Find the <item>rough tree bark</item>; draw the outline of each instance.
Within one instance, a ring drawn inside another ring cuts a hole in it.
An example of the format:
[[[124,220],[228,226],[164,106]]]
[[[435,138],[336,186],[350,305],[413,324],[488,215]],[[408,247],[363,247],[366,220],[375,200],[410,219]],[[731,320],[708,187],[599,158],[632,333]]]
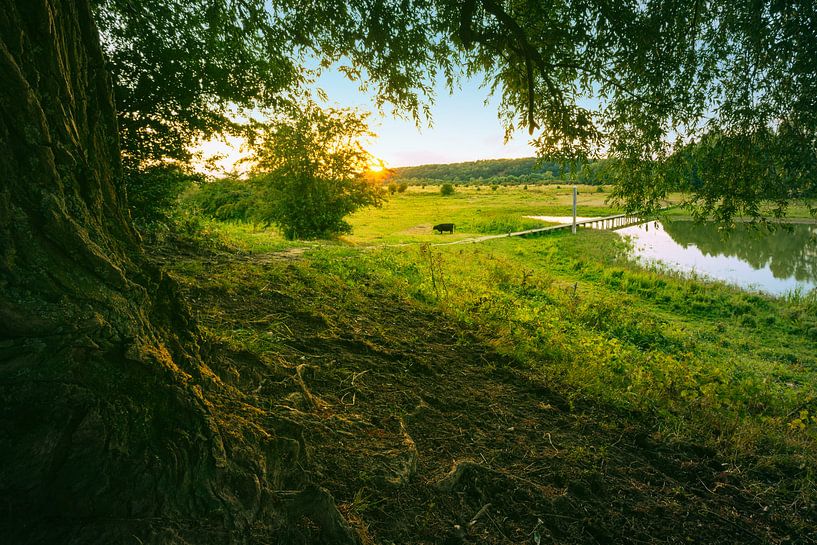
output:
[[[120,170],[115,109],[97,34],[87,0],[0,0],[0,371],[0,534],[7,543],[243,542],[260,533],[274,532],[284,517],[274,491],[288,487],[297,444],[245,422],[239,398],[200,359],[195,335],[173,283],[146,262],[126,212],[122,190],[116,183]]]

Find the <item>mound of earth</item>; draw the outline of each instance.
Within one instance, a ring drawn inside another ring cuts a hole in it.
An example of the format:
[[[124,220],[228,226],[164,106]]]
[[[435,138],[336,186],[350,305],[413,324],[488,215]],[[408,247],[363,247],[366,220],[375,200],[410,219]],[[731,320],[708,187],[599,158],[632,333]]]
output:
[[[331,292],[291,258],[262,260],[219,253],[206,256],[165,254],[159,259],[174,272],[207,335],[202,349],[206,362],[256,410],[255,424],[280,439],[307,484],[297,491],[282,490],[271,500],[287,507],[291,521],[276,539],[279,543],[444,544],[589,543],[812,543],[811,521],[793,517],[781,506],[764,505],[749,491],[758,485],[707,448],[698,445],[661,442],[632,415],[589,403],[572,403],[522,365],[496,352],[485,334],[469,330],[428,306],[396,298],[375,281],[351,291],[339,282]],[[297,293],[286,290],[287,285],[300,285]],[[235,279],[228,290],[223,287],[226,278]]]

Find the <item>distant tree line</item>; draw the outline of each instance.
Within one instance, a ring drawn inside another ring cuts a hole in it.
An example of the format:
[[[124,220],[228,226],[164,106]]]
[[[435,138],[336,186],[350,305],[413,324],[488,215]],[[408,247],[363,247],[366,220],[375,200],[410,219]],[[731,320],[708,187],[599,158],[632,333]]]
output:
[[[542,161],[532,158],[485,160],[446,164],[432,164],[397,168],[393,169],[392,181],[406,183],[412,185],[439,185],[445,183],[488,185],[513,185],[547,183],[566,181],[596,185],[612,183],[613,179],[606,165],[606,160],[581,163],[561,163]]]
[[[552,175],[557,176],[562,173],[559,165],[548,163],[537,164],[537,158],[532,158],[484,160],[446,164],[431,164],[398,168],[394,169],[394,177],[399,180],[404,178],[413,179],[421,178],[452,181],[467,181],[472,179],[508,176],[519,176],[535,173],[542,174],[548,169]]]

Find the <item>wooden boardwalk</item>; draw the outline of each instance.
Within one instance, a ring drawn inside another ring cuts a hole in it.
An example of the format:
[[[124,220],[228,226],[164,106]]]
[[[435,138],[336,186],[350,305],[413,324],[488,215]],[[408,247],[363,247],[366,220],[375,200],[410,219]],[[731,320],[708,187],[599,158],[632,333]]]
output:
[[[524,237],[535,236],[565,230],[571,230],[573,226],[573,222],[514,232],[508,232],[507,234],[489,235],[478,237],[458,240],[456,241],[431,244],[434,246],[453,245],[458,244],[475,243],[495,239],[511,237]],[[591,218],[576,222],[576,228],[616,229],[640,223],[643,221],[639,216],[632,214],[619,214],[611,216]]]
[[[616,229],[621,228],[639,223],[643,220],[639,216],[631,214],[619,214],[617,215],[587,219],[575,222],[576,228]],[[573,223],[572,222],[557,225],[510,233],[505,236],[523,236],[534,235],[543,232],[549,232],[568,229],[572,229]]]

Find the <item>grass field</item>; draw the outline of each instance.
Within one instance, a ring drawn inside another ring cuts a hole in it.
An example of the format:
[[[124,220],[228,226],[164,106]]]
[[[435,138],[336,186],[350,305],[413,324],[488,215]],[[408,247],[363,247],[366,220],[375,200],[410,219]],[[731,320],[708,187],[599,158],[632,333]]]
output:
[[[572,185],[549,185],[511,186],[498,186],[495,191],[489,186],[457,186],[454,195],[442,197],[437,186],[411,186],[404,192],[391,195],[381,208],[364,208],[347,218],[352,227],[352,232],[334,241],[287,241],[272,228],[266,229],[243,223],[226,223],[197,218],[197,228],[205,234],[216,234],[234,246],[250,252],[268,252],[295,247],[320,247],[336,244],[372,246],[378,245],[449,242],[485,235],[499,234],[545,226],[549,224],[526,216],[555,216],[568,217],[572,215]],[[578,185],[578,206],[577,215],[588,217],[606,216],[621,213],[622,209],[608,202],[611,187]],[[815,221],[806,205],[793,204],[788,217],[808,221]],[[431,229],[437,223],[454,223],[456,227],[454,235],[439,235]],[[689,213],[681,209],[673,208],[664,213],[675,218],[689,218]],[[681,201],[680,195],[672,195],[667,204]]]
[[[484,332],[502,352],[540,371],[550,382],[559,383],[568,397],[588,398],[648,417],[660,435],[706,443],[735,458],[751,457],[769,464],[784,458],[804,469],[806,482],[812,482],[817,466],[817,351],[817,296],[776,299],[726,286],[638,268],[626,260],[626,244],[613,233],[585,231],[576,236],[562,234],[533,239],[500,239],[477,245],[444,247],[390,248],[358,255],[344,247],[313,252],[312,261],[318,269],[352,282],[358,277],[377,277],[400,295],[441,307],[462,323]]]
[[[208,224],[229,243],[251,253],[276,252],[296,247],[320,270],[349,280],[357,274],[389,281],[396,294],[438,306],[468,325],[486,329],[501,349],[563,384],[573,393],[650,414],[664,432],[689,437],[706,437],[723,448],[749,453],[762,443],[787,451],[787,445],[812,444],[817,430],[817,377],[817,300],[814,295],[778,299],[719,284],[641,268],[626,259],[626,243],[613,233],[581,230],[578,236],[550,235],[535,239],[501,239],[474,245],[445,247],[426,244],[545,225],[524,215],[569,215],[573,188],[552,186],[482,188],[458,187],[454,196],[440,197],[438,188],[430,186],[395,195],[381,208],[362,210],[350,218],[354,233],[332,242],[286,242],[272,231],[258,231],[244,225]],[[618,211],[605,203],[608,193],[584,186],[579,188],[579,215],[607,216]],[[431,225],[440,222],[457,223],[454,236],[432,234]],[[816,458],[800,450],[796,457]]]
[[[441,197],[438,186],[410,187],[403,193],[394,194],[379,208],[366,208],[348,217],[353,232],[335,241],[314,242],[286,241],[273,229],[264,229],[244,223],[226,223],[196,218],[197,226],[205,235],[216,234],[229,243],[250,252],[267,252],[294,247],[323,246],[330,244],[373,245],[453,241],[488,234],[498,234],[544,226],[549,223],[524,217],[531,215],[568,216],[572,214],[572,185],[531,185],[527,190],[520,186],[512,187],[498,186],[495,191],[489,186],[483,186],[478,190],[473,186],[458,186],[452,196]],[[607,203],[609,188],[579,185],[578,214],[582,216],[604,216],[619,213],[619,209]],[[438,235],[431,228],[437,223],[455,223],[455,234]]]
[[[564,463],[564,470],[578,480],[608,464],[611,477],[618,471],[652,471],[629,457],[643,456],[642,439],[632,439],[626,455],[615,447],[625,435],[649,438],[649,449],[671,449],[679,468],[672,484],[639,483],[637,474],[625,487],[651,489],[655,504],[694,505],[717,497],[726,502],[719,512],[737,525],[750,524],[753,532],[791,535],[789,526],[807,528],[817,522],[817,293],[777,298],[643,267],[627,260],[628,243],[614,233],[589,230],[524,239],[503,237],[477,244],[436,246],[431,243],[544,225],[524,215],[568,215],[572,196],[570,186],[529,188],[458,188],[454,196],[441,197],[435,188],[412,188],[391,198],[382,208],[362,210],[351,218],[353,233],[333,241],[286,241],[277,234],[245,225],[202,221],[193,230],[201,243],[209,241],[225,263],[213,271],[213,257],[173,259],[171,269],[202,301],[213,300],[196,311],[209,336],[238,353],[258,354],[268,361],[311,360],[332,362],[349,350],[355,367],[321,366],[323,397],[354,412],[348,418],[369,418],[364,410],[386,415],[405,414],[404,395],[391,387],[401,375],[391,367],[417,360],[410,390],[439,392],[432,396],[460,399],[450,418],[485,413],[478,391],[501,391],[508,370],[522,370],[560,396],[582,427],[555,448],[549,435],[528,439],[500,437],[479,447],[486,458],[503,460],[512,444],[521,449],[519,458],[502,470],[526,480],[530,466]],[[372,486],[364,477],[340,477],[332,493],[386,536],[391,520],[364,501]],[[384,392],[370,407],[347,397],[355,390],[336,388],[366,372]],[[593,188],[580,188],[579,215],[594,216],[616,213]],[[550,401],[531,402],[526,385],[516,396],[532,406],[517,408],[524,422],[540,422]],[[357,475],[368,461],[348,462],[348,452],[337,452],[331,464],[347,464],[349,475]],[[457,223],[456,235],[431,235],[431,225],[440,222]],[[412,425],[431,437],[445,423],[419,420]],[[435,500],[425,497],[422,516],[432,524]],[[424,447],[428,452],[448,449],[445,438]],[[457,385],[458,368],[468,381],[466,396]],[[599,504],[599,520],[620,516]],[[376,501],[401,503],[383,490]],[[684,475],[688,467],[715,467]],[[734,496],[707,496],[713,488]],[[523,519],[534,507],[526,506],[516,514]],[[755,512],[771,513],[767,519],[752,519]],[[687,510],[677,516],[693,525]],[[730,511],[740,501],[744,515]],[[418,483],[417,499],[428,490]],[[438,329],[448,340],[442,349]],[[492,426],[514,426],[500,420]]]
[[[410,187],[405,193],[392,195],[382,208],[362,210],[350,217],[354,232],[342,240],[356,244],[419,242],[434,242],[440,240],[440,236],[433,233],[432,226],[439,223],[456,223],[455,235],[445,237],[451,240],[487,234],[498,234],[544,226],[544,222],[524,217],[530,215],[566,216],[572,214],[572,185],[531,185],[527,190],[519,186],[511,187],[499,186],[493,191],[490,186],[482,186],[479,190],[471,186],[458,186],[453,196],[441,197],[438,186]],[[605,202],[609,194],[592,186],[579,186],[579,215],[601,216],[614,214],[619,211]]]

